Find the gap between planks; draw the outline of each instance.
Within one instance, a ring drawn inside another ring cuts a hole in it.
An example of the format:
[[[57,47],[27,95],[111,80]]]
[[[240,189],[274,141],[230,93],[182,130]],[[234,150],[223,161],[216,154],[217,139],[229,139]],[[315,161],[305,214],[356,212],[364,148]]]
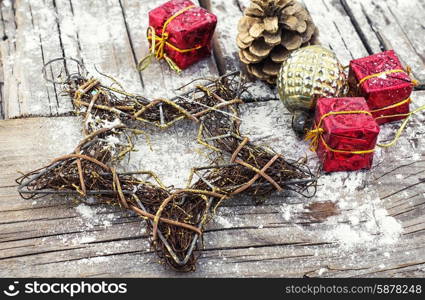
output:
[[[154,82],[155,88],[159,76],[166,89],[176,88],[173,74],[162,64],[156,65],[160,72],[149,72],[142,74],[134,72],[136,63],[147,51],[146,42],[143,37],[146,19],[140,22],[140,12],[157,6],[161,1],[150,1],[148,7],[143,6],[138,2],[124,0],[100,5],[99,10],[105,12],[100,15],[109,15],[110,24],[101,18],[95,20],[98,27],[108,29],[110,33],[121,38],[117,41],[112,41],[112,45],[106,45],[106,51],[95,49],[89,38],[95,36],[97,28],[93,28],[93,22],[90,18],[93,6],[86,7],[76,0],[42,0],[27,6],[24,1],[15,1],[16,7],[2,7],[3,30],[5,35],[15,36],[15,26],[19,24],[18,40],[22,42],[22,31],[34,32],[39,41],[40,58],[45,62],[47,57],[73,56],[92,63],[98,63],[101,69],[119,78],[123,68],[130,78],[123,78],[124,82],[135,90],[139,89],[134,83],[134,78],[138,78],[143,91]],[[324,44],[335,50],[345,64],[351,59],[366,55],[389,47],[381,36],[386,35],[387,42],[392,37],[381,23],[387,17],[399,21],[391,24],[404,39],[407,51],[401,55],[403,60],[413,61],[414,70],[421,67],[416,65],[421,48],[414,51],[411,31],[403,25],[396,13],[390,9],[384,10],[382,15],[372,21],[365,8],[366,5],[369,11],[373,9],[369,4],[369,0],[361,4],[357,1],[349,2],[343,0],[331,2],[303,0],[311,12],[319,28],[330,30],[332,34],[321,36]],[[63,115],[70,111],[72,107],[69,102],[59,98],[56,86],[37,83],[33,80],[26,79],[24,70],[16,66],[6,66],[5,71],[8,75],[3,98],[4,113],[6,118],[45,115],[45,107],[53,115]],[[202,0],[201,4],[210,9],[220,17],[216,35],[214,56],[205,65],[198,65],[186,73],[188,79],[196,76],[199,69],[209,70],[201,74],[218,74],[216,60],[221,73],[243,67],[238,62],[234,28],[249,0],[228,1],[216,0]],[[255,90],[252,97],[262,100],[278,99],[275,92],[257,82],[258,86]],[[33,50],[14,49],[14,41],[4,41],[3,52],[9,56],[17,52],[24,57]],[[26,90],[31,90],[31,95],[46,95],[47,105],[41,105],[37,101],[44,98],[39,96],[36,102],[32,103]],[[44,29],[45,24],[52,24],[54,29],[52,34]],[[24,14],[31,16],[31,22],[24,21]],[[159,92],[154,88],[146,94],[153,95]],[[386,4],[382,1],[374,5],[383,8]],[[76,30],[69,30],[69,25],[74,22]],[[333,14],[333,21],[322,16]],[[16,84],[23,75],[22,84]],[[39,69],[42,63],[35,62]],[[48,12],[40,16],[39,11]],[[377,31],[376,26],[384,27]],[[415,22],[422,21],[415,17]]]
[[[420,201],[408,203],[398,194],[384,200],[393,215],[397,210],[405,228],[406,237],[391,250],[391,257],[387,258],[385,248],[368,251],[367,256],[356,253],[340,254],[336,257],[333,253],[338,248],[319,234],[329,229],[327,224],[309,224],[295,215],[288,221],[283,220],[279,208],[282,204],[277,197],[270,205],[255,207],[232,205],[221,209],[219,217],[229,219],[232,225],[224,229],[222,221],[211,223],[205,237],[207,247],[200,260],[198,272],[184,276],[298,276],[377,276],[381,275],[392,276],[423,274],[422,264],[414,259],[423,257],[423,247],[417,247],[423,244],[425,224]],[[133,216],[111,209],[100,212],[99,219],[112,213],[119,218],[109,227],[104,228],[101,223],[91,229],[86,227],[85,221],[75,213],[72,203],[61,200],[59,205],[55,206],[55,201],[35,204],[43,206],[31,211],[32,203],[22,201],[9,201],[17,198],[15,187],[1,189],[2,218],[7,224],[0,225],[3,233],[0,254],[7,259],[1,262],[5,274],[20,276],[33,273],[60,276],[83,276],[87,274],[102,274],[106,276],[176,276],[155,263],[157,258],[149,251],[146,236],[139,231],[143,225]],[[50,138],[49,128],[60,128],[72,118],[43,118],[48,123],[42,126],[37,125],[37,119],[3,121],[2,135],[19,137],[14,145],[9,145],[14,151],[14,156],[7,159],[1,159],[3,171],[18,165],[33,168],[41,163],[40,158],[53,151],[60,151],[46,146]],[[388,187],[398,190],[388,172],[382,164],[375,177],[381,181],[382,193],[388,194]],[[32,142],[27,138],[34,138],[41,143],[37,148],[40,154],[24,150]],[[419,164],[418,171],[406,166],[408,176],[415,174],[422,168]],[[106,263],[120,266],[112,270],[103,268]],[[17,159],[26,163],[4,164]],[[27,266],[24,271],[15,266],[23,264]],[[44,135],[36,135],[33,131],[41,131]],[[118,264],[121,260],[129,263]],[[18,209],[24,205],[28,209]],[[69,245],[66,240],[74,241]],[[55,122],[61,119],[62,124]]]

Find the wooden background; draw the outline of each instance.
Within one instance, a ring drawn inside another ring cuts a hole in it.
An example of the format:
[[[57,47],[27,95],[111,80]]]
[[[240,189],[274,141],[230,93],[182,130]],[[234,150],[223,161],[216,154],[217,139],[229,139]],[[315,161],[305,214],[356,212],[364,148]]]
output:
[[[378,151],[373,170],[369,172],[340,173],[321,177],[318,197],[308,200],[292,195],[275,195],[259,206],[253,206],[251,199],[236,199],[225,203],[205,232],[205,250],[200,258],[197,271],[189,274],[178,274],[157,263],[157,257],[150,249],[143,221],[131,214],[114,207],[83,205],[78,200],[58,197],[34,201],[25,201],[19,198],[14,180],[19,174],[42,166],[58,155],[69,152],[81,137],[79,118],[71,115],[72,108],[69,99],[60,95],[60,88],[44,81],[41,76],[41,68],[45,62],[58,57],[73,57],[83,61],[92,74],[97,74],[94,67],[120,80],[127,89],[151,97],[170,96],[175,88],[198,77],[218,75],[241,68],[235,43],[237,22],[249,0],[200,0],[199,4],[211,10],[219,19],[214,44],[214,55],[177,76],[164,63],[157,63],[142,73],[137,72],[136,64],[147,52],[146,32],[148,11],[161,4],[163,0],[30,0],[5,0],[1,2],[0,45],[0,152],[0,276],[71,276],[94,277],[99,276],[154,277],[186,276],[193,277],[247,277],[313,276],[332,277],[367,276],[402,276],[425,276],[425,124],[425,113],[416,115],[396,147]],[[415,108],[425,104],[425,0],[303,0],[321,31],[320,42],[335,51],[345,66],[352,59],[394,48],[404,62],[412,67],[415,76],[421,83],[413,95]],[[242,108],[247,134],[289,156],[314,156],[303,143],[296,140],[289,128],[290,116],[277,99],[275,90],[258,82],[252,87],[251,103]],[[171,144],[188,144],[195,135],[183,133],[194,128],[184,125],[169,134],[166,141]],[[381,140],[390,139],[398,124],[383,125]],[[322,203],[335,205],[335,216],[328,216],[319,210]],[[164,140],[164,133],[153,133],[152,140]],[[161,163],[151,166],[161,173]],[[183,166],[190,168],[191,160],[187,159]],[[173,155],[167,147],[159,151]]]

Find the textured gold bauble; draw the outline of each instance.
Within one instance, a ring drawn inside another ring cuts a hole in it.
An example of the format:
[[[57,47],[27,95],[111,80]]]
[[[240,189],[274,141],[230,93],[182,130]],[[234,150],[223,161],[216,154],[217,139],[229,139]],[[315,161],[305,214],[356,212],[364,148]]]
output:
[[[288,110],[294,114],[298,112],[310,112],[314,111],[317,99],[323,97],[341,97],[346,95],[348,91],[347,77],[342,66],[336,57],[335,53],[321,46],[316,45],[303,48],[293,52],[281,67],[277,81],[278,92],[281,99]]]

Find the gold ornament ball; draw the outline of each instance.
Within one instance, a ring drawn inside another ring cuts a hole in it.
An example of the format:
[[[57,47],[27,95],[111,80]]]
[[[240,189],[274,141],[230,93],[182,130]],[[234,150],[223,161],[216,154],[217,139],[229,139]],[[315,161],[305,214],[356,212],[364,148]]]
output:
[[[342,97],[346,95],[348,91],[348,83],[344,68],[338,60],[335,53],[321,46],[316,45],[305,47],[293,52],[282,65],[277,80],[278,93],[286,108],[297,117],[301,116],[305,119],[307,115],[311,116],[314,111],[317,100],[322,97]],[[302,129],[293,128],[298,132]],[[303,123],[306,120],[297,120]],[[298,125],[304,126],[302,123]]]

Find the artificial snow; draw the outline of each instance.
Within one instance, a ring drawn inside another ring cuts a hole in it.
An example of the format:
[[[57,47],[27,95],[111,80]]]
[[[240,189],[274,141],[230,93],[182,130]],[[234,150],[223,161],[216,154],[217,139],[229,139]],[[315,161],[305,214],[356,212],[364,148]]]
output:
[[[115,218],[115,213],[105,213],[106,209],[101,206],[92,206],[82,203],[75,207],[75,210],[80,217],[82,225],[87,229],[93,229],[96,225],[104,228],[109,227],[113,224],[112,223]]]
[[[223,228],[231,228],[235,226],[229,221],[231,221],[230,218],[227,218],[223,216],[219,215],[218,215],[214,218],[214,222],[218,224]]]
[[[146,136],[141,135],[134,140],[135,151],[130,153],[123,161],[121,165],[121,170],[126,172],[148,170],[153,172],[158,176],[165,186],[173,186],[177,188],[185,188],[192,168],[207,166],[211,163],[208,158],[209,150],[197,143],[197,128],[191,121],[182,121],[176,126],[164,131],[159,132],[155,129],[149,129],[145,131],[149,137],[150,142],[147,142]]]
[[[81,216],[83,218],[90,221],[94,220],[97,215],[97,207],[93,207],[83,204],[79,204],[75,209]]]
[[[122,25],[122,15],[119,5],[108,2],[108,7],[112,7],[101,23],[88,12],[77,6],[75,16],[68,10],[58,8],[58,17],[51,8],[41,6],[42,1],[34,1],[34,11],[43,17],[32,32],[22,32],[20,27],[15,41],[9,36],[10,42],[15,42],[20,46],[19,52],[4,59],[5,69],[39,75],[40,66],[33,61],[33,55],[40,52],[40,38],[45,46],[57,41],[57,36],[52,34],[50,29],[58,26],[55,20],[59,19],[64,47],[67,55],[84,59],[92,75],[100,76],[94,69],[95,64],[102,71],[116,78],[127,88],[133,92],[140,92],[151,98],[175,95],[174,89],[188,82],[187,76],[179,77],[168,70],[166,65],[156,62],[143,74],[145,90],[139,82],[132,55],[112,57],[111,53],[128,53],[127,33]],[[335,254],[373,249],[377,247],[390,249],[399,242],[403,231],[402,224],[390,214],[371,185],[375,171],[343,172],[319,177],[317,195],[311,202],[335,202],[341,214],[329,218],[319,225],[319,232],[308,227],[294,224],[305,211],[306,200],[295,195],[277,205],[275,213],[282,223],[299,231],[311,240],[321,239],[336,246]],[[188,122],[180,122],[177,126],[166,131],[147,130],[152,144],[147,144],[145,136],[140,136],[135,142],[136,151],[128,154],[120,167],[122,171],[150,170],[157,173],[166,186],[185,187],[192,167],[209,165],[208,155],[209,151],[196,142],[196,126]],[[309,166],[314,170],[319,166],[316,155],[309,150],[308,144],[297,139],[291,129],[291,116],[278,100],[266,103],[241,105],[242,134],[248,136],[252,142],[272,148],[289,159],[307,158]],[[377,149],[374,161],[374,169],[380,165],[403,161],[407,164],[423,159],[424,143],[414,143],[425,136],[416,129],[425,122],[425,114],[418,114],[412,118],[412,125],[407,128],[396,146],[388,149]],[[47,120],[43,134],[47,134],[52,142],[48,147],[53,157],[72,152],[81,137],[81,119],[66,117],[63,121]],[[80,204],[74,208],[85,232],[71,240],[65,235],[61,237],[64,243],[85,244],[96,241],[96,236],[88,231],[98,226],[111,227],[116,216],[113,212],[108,215],[102,207]],[[332,23],[329,29],[332,34],[322,36],[322,43],[326,45],[337,45],[344,65],[354,56],[358,57],[367,55],[355,33],[347,16],[336,14],[334,23],[340,25],[345,23],[350,25],[341,27],[349,38],[356,37],[356,41],[350,43],[350,54],[346,49],[343,39],[335,41],[336,29]],[[246,217],[247,213],[234,213],[235,207],[222,207],[213,222],[221,228],[233,228],[250,225],[264,232],[269,231],[267,221],[260,218],[252,220]],[[46,87],[40,84],[35,76],[36,83],[23,81],[19,94],[20,99],[34,99],[30,110],[35,114],[44,114],[55,106],[52,102],[44,106],[41,100],[46,98]],[[131,8],[128,12],[129,28],[138,57],[143,56],[141,51],[147,26],[147,18],[140,18],[139,11]],[[222,18],[218,25],[217,32],[233,41],[236,35],[234,18]],[[304,0],[314,17],[324,28],[330,21],[321,9],[314,9],[316,5],[324,5],[318,1]],[[209,59],[185,71],[193,78],[209,76]],[[274,93],[264,85],[257,82],[250,91],[253,99],[265,97],[275,97]],[[108,122],[90,116],[86,123],[94,128],[111,128],[121,123],[118,119]],[[399,124],[382,125],[379,141],[390,142]],[[111,262],[109,257],[100,256],[79,260],[80,264],[102,264]],[[393,24],[375,24],[380,18],[375,18],[373,26],[384,36],[394,28]],[[418,12],[406,1],[397,1],[398,5],[404,9],[409,16],[418,17]],[[411,64],[416,64],[415,56],[410,56],[406,47],[398,47],[397,52]],[[105,140],[107,148],[114,149],[123,142],[116,136],[109,136]],[[20,9],[16,12],[22,22],[32,19],[27,11]],[[364,9],[372,14],[380,9],[366,2]],[[226,58],[237,59],[236,45],[225,45],[234,57]],[[77,32],[80,35],[83,51],[76,50]],[[25,70],[13,69],[16,61],[26,66]],[[404,45],[400,35],[393,40],[394,45]],[[394,174],[395,180],[404,180],[403,174]],[[219,6],[224,0],[212,0],[213,5]],[[96,255],[109,254],[110,250],[98,251]],[[411,40],[416,47],[421,36],[417,33],[418,39]],[[389,249],[382,257],[390,258],[392,254]],[[318,272],[322,276],[328,270],[322,267]],[[69,98],[60,98],[61,104],[69,102]],[[127,247],[126,242],[118,243],[116,247]],[[9,7],[12,1],[6,0],[2,4]],[[422,76],[425,70],[413,70]],[[425,104],[413,102],[413,108]],[[353,0],[354,5],[360,5],[360,0]],[[148,2],[149,10],[156,4]],[[174,80],[161,81],[163,77],[170,78]],[[206,240],[207,245],[212,245],[214,241]],[[369,26],[365,19],[361,26]],[[251,207],[251,211],[265,209]],[[146,234],[145,229],[140,229],[140,234]],[[33,92],[31,86],[40,87]],[[379,268],[384,269],[385,265],[380,263]],[[332,13],[337,13],[331,5]],[[255,223],[247,225],[247,220]],[[235,273],[240,266],[235,265]],[[400,18],[401,22],[410,21]],[[46,50],[46,56],[52,53]],[[103,27],[109,30],[98,30]],[[317,250],[314,255],[319,256]]]
[[[75,148],[78,144],[82,137],[81,131],[82,129],[81,121],[77,118],[58,118],[52,119],[46,118],[42,125],[43,126],[42,130],[36,131],[41,137],[34,136],[33,138],[35,142],[40,141],[40,143],[46,141],[46,136],[49,141],[52,141],[48,145],[49,159],[73,152]],[[42,149],[47,147],[44,145],[40,145],[41,150]]]

